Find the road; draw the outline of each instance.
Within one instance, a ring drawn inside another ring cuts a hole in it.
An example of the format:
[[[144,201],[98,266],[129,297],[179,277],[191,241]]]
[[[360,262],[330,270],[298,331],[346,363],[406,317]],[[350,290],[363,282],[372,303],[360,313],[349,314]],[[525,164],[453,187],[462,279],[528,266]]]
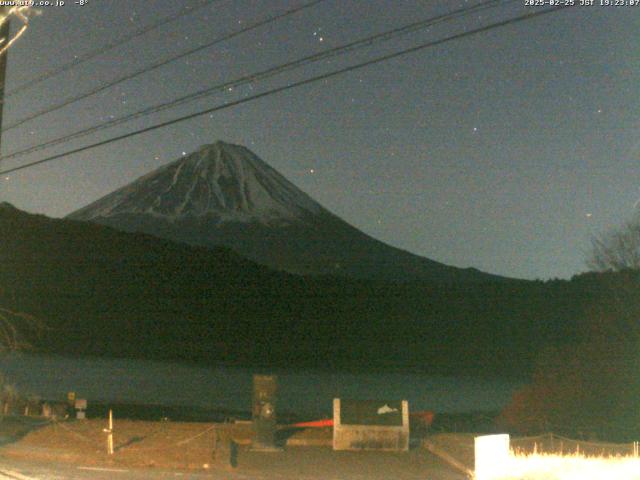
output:
[[[155,470],[138,470],[119,468],[77,466],[72,464],[49,462],[39,462],[1,458],[0,463],[0,480],[137,480],[158,479],[162,480],[177,479],[194,480],[220,478],[215,472],[198,473]],[[249,478],[234,473],[224,472],[222,478],[236,479],[240,480]]]
[[[268,469],[260,470],[251,469],[242,471],[217,468],[202,472],[174,471],[155,469],[130,469],[118,467],[100,467],[84,466],[67,463],[36,461],[0,457],[0,480],[143,480],[152,479],[167,480],[178,479],[209,480],[214,479],[237,480],[366,480],[384,478],[427,478],[431,480],[466,480],[465,476],[453,471],[442,464],[433,464],[420,475],[406,475],[407,472],[397,471],[391,475],[387,472],[379,475],[365,468],[346,468],[335,471],[319,471],[313,472],[291,469],[275,472]]]

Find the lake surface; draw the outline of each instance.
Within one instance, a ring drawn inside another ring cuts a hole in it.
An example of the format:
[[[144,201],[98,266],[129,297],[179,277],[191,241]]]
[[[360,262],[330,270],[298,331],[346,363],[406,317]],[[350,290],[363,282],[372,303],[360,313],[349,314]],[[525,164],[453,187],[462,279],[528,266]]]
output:
[[[252,383],[253,370],[233,367],[206,368],[178,363],[123,359],[83,358],[66,358],[61,356],[14,353],[0,359],[0,369],[4,375],[6,385],[14,385],[21,393],[37,395],[45,400],[66,399],[66,392],[75,391],[78,398],[86,398],[90,401],[153,404],[249,411],[251,407]],[[333,373],[309,371],[274,371],[278,376],[278,411],[306,415],[330,415],[334,397],[365,399],[408,399],[411,410],[431,410],[442,413],[482,411],[496,411],[508,403],[514,390],[519,387],[518,382],[434,376],[417,373]]]

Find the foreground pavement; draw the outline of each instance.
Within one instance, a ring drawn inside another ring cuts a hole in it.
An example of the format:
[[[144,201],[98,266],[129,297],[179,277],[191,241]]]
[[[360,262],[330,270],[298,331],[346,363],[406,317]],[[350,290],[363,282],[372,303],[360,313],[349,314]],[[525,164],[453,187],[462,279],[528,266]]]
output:
[[[221,471],[189,472],[154,470],[145,470],[109,467],[79,466],[67,463],[21,460],[2,458],[0,462],[0,480],[137,480],[158,479],[162,480],[177,479],[191,479],[198,480],[202,479],[223,478],[233,480],[238,480],[250,478],[245,476],[240,476],[232,472]]]
[[[255,452],[250,449],[250,438],[242,435],[242,425],[235,426],[234,435],[240,443],[233,453],[215,458],[214,425],[165,422],[118,421],[116,454],[110,458],[104,451],[103,421],[63,422],[37,422],[32,424],[21,419],[6,419],[0,425],[0,480],[52,480],[65,479],[78,480],[93,479],[97,480],[190,479],[263,480],[464,480],[466,476],[426,449],[417,445],[408,452],[378,452],[372,451],[334,452],[331,447],[331,431],[315,431],[313,436],[289,437],[286,442],[296,440],[296,445],[287,445],[283,451],[276,453]]]
[[[361,453],[373,453],[367,460],[373,459],[375,452],[350,452],[346,455],[340,455],[336,462],[325,462],[332,456],[329,451],[313,449],[314,454],[285,458],[283,463],[268,455],[260,454],[253,458],[246,456],[243,460],[245,465],[234,469],[214,466],[207,470],[196,471],[128,468],[117,466],[92,466],[61,462],[0,457],[0,480],[104,480],[191,479],[196,480],[213,479],[236,480],[365,480],[390,479],[465,480],[465,476],[453,470],[433,456],[426,453],[420,474],[408,464],[406,468],[394,462],[390,465],[385,462],[365,461],[354,462],[352,457]]]

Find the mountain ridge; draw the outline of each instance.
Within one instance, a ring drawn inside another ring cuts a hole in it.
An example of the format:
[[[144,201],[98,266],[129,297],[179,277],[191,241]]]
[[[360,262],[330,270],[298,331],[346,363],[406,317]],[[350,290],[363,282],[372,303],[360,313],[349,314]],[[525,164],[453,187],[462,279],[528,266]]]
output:
[[[366,234],[329,211],[299,189],[246,147],[217,141],[145,175],[67,216],[68,219],[94,222],[131,232],[138,231],[193,245],[229,247],[253,261],[276,269],[298,274],[327,274],[398,281],[482,282],[487,281],[504,281],[505,277],[481,272],[477,269],[452,267],[388,245]]]

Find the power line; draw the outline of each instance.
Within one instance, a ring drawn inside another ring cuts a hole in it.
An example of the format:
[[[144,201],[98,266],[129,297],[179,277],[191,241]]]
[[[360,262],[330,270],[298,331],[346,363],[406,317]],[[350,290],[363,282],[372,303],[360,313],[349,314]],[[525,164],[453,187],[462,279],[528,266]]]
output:
[[[148,66],[104,84],[87,92],[68,99],[56,105],[44,109],[9,125],[2,129],[2,132],[6,132],[44,115],[61,109],[67,106],[94,95],[122,83],[159,68],[180,59],[216,45],[247,32],[277,21],[326,1],[327,0],[314,0],[305,4],[288,10],[282,13],[254,23],[243,28],[217,38],[214,40],[205,44]]]
[[[292,89],[330,78],[413,53],[454,40],[489,31],[494,29],[528,20],[559,11],[570,7],[570,5],[564,5],[556,7],[524,14],[513,18],[488,25],[409,48],[327,73],[296,82],[248,97],[174,119],[98,142],[9,169],[0,171],[0,175],[4,175],[62,158],[142,134],[201,116],[209,114]]]
[[[137,30],[114,41],[77,57],[73,60],[61,66],[51,70],[34,79],[21,82],[21,85],[5,93],[5,98],[9,97],[27,90],[53,77],[65,72],[124,44],[136,38],[144,35],[163,26],[176,21],[200,9],[225,0],[206,0],[202,4],[191,7],[186,7],[175,15],[165,17],[157,22]]]
[[[56,138],[0,157],[0,161],[14,158],[38,151],[109,128],[168,109],[210,96],[215,93],[265,79],[315,62],[347,53],[362,47],[368,47],[382,41],[387,41],[412,32],[441,23],[450,21],[461,16],[479,12],[490,8],[515,2],[520,0],[490,0],[471,7],[466,7],[444,14],[419,21],[411,24],[374,35],[339,46],[255,73],[198,91],[168,102],[164,102],[151,107]]]

